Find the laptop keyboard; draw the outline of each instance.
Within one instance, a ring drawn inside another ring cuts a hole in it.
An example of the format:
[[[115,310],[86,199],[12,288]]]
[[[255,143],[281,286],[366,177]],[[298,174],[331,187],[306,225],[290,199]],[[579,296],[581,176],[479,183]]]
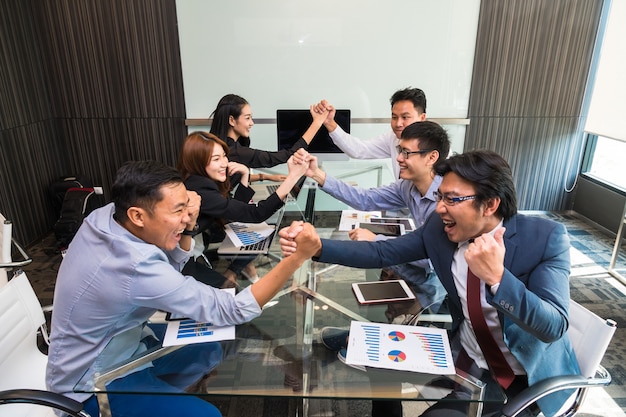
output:
[[[255,250],[260,250],[264,248],[265,244],[267,239],[263,239],[265,240],[262,240],[253,244],[242,246],[241,246],[240,250],[242,251]]]
[[[267,185],[267,189],[270,194],[274,193],[278,189],[280,185],[278,184],[275,184],[271,185]]]

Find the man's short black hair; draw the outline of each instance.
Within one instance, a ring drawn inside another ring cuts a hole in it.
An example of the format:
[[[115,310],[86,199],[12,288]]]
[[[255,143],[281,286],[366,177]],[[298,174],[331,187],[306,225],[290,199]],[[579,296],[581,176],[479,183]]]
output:
[[[415,122],[407,126],[402,132],[401,139],[405,140],[412,139],[419,139],[419,150],[438,150],[439,156],[437,163],[446,159],[448,156],[450,148],[450,141],[447,132],[438,124],[434,122],[426,120],[427,121]]]
[[[426,97],[424,91],[418,88],[409,87],[397,91],[393,94],[390,100],[392,108],[396,102],[407,100],[411,101],[416,109],[419,113],[426,113]]]
[[[123,224],[128,220],[127,215],[127,210],[131,207],[140,207],[152,213],[156,204],[164,198],[161,192],[162,185],[174,185],[184,183],[181,174],[174,168],[157,161],[131,161],[124,164],[117,172],[116,178],[112,187],[112,200],[115,205],[115,219]]]
[[[478,205],[492,198],[500,197],[500,204],[497,212],[503,219],[509,219],[517,213],[517,198],[511,168],[505,159],[495,152],[488,150],[475,150],[455,155],[437,165],[435,169],[440,176],[452,172],[474,185],[477,197],[473,202]]]

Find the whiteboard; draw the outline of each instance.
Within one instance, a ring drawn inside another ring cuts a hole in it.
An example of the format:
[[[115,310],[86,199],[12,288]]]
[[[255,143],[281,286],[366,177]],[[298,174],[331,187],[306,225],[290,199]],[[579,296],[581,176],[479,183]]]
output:
[[[473,62],[479,6],[479,0],[387,0],[319,0],[314,2],[298,0],[230,0],[224,3],[202,0],[177,0],[177,7],[187,118],[207,118],[221,96],[228,93],[237,93],[250,101],[255,117],[274,118],[276,108],[305,108],[325,97],[338,107],[351,109],[354,117],[388,117],[390,112],[389,98],[394,91],[409,86],[421,88],[427,93],[429,117],[466,117]]]
[[[423,89],[427,97],[427,115],[431,118],[466,118],[469,98],[480,0],[319,0],[314,2],[298,0],[232,0],[220,2],[201,0],[176,0],[187,119],[207,119],[221,97],[229,93],[239,94],[250,103],[254,118],[275,118],[277,108],[302,109],[325,98],[336,107],[351,109],[353,118],[389,118],[391,109],[389,99],[396,90],[411,86]],[[389,129],[388,124],[378,125],[374,130],[377,135]],[[260,148],[257,138],[257,125],[252,131],[254,146]],[[275,146],[275,135],[270,141]]]

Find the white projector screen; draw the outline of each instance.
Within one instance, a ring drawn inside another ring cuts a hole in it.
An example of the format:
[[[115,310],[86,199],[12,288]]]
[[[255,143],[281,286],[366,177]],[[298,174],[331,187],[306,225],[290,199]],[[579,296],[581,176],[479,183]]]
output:
[[[623,120],[626,107],[626,49],[623,44],[626,37],[626,1],[613,1],[611,3],[606,27],[603,39],[597,72],[595,78],[590,105],[585,127],[586,132],[619,140],[626,141],[626,124]]]

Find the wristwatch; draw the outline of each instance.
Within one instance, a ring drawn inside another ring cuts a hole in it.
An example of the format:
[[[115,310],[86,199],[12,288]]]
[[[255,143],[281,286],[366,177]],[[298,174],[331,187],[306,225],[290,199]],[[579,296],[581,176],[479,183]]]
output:
[[[191,230],[184,229],[181,234],[187,236],[195,236],[199,231],[199,225],[196,223],[193,229]]]

